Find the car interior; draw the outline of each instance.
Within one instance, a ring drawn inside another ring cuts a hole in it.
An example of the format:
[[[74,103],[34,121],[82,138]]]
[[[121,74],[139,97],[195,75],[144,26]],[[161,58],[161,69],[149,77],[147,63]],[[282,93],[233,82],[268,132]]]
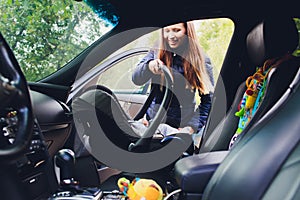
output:
[[[144,4],[138,1],[97,1],[87,0],[75,2],[89,5],[96,13],[109,4],[114,6],[118,12],[119,22],[114,28],[93,43],[58,71],[36,82],[28,81],[20,64],[20,57],[16,57],[13,49],[0,28],[0,98],[2,103],[0,107],[0,122],[2,133],[0,137],[0,199],[32,200],[45,199],[130,199],[125,193],[119,190],[118,180],[125,177],[131,181],[140,178],[155,180],[162,189],[164,200],[192,200],[247,199],[251,200],[266,199],[300,199],[299,183],[300,125],[299,95],[300,59],[296,53],[299,48],[300,23],[295,23],[300,17],[295,3],[291,1],[277,3],[273,2],[272,10],[268,2],[254,1],[250,2],[226,1],[155,1]],[[133,123],[143,117],[153,98],[153,94],[157,88],[153,87],[145,89],[147,96],[140,109],[131,117],[125,111],[113,89],[92,80],[86,83],[80,79],[97,70],[95,66],[109,65],[113,64],[107,58],[123,46],[152,31],[168,25],[184,21],[220,18],[225,16],[234,22],[234,30],[215,86],[211,110],[201,140],[200,147],[194,151],[191,135],[181,133],[161,138],[155,136],[155,131],[163,119],[172,97],[173,82],[171,73],[167,67],[162,67],[165,78],[165,91],[162,105],[151,124],[142,135],[133,128]],[[264,66],[271,67],[266,77],[266,83],[264,96],[255,114],[230,147],[230,143],[239,125],[239,119],[235,114],[247,89],[246,83],[259,67]],[[117,37],[124,32],[127,37]],[[128,33],[132,29],[140,30]]]

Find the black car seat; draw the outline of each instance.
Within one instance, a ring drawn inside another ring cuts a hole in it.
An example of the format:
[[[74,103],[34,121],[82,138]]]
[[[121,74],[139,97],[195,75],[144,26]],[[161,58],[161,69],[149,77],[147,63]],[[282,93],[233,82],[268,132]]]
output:
[[[86,122],[83,122],[82,119],[76,118],[75,117],[75,121],[81,120],[80,121],[81,125],[82,123],[82,128],[79,128],[79,130],[74,129],[71,134],[71,135],[65,145],[65,148],[72,149],[75,153],[76,157],[86,156],[90,155],[90,154],[86,148],[84,143],[82,142],[82,138],[79,137],[78,132],[79,131],[84,132],[89,129]],[[123,116],[122,120],[131,121],[137,121],[143,118],[154,97],[157,88],[156,85],[152,85],[154,86],[151,86],[151,90],[146,100],[141,108],[134,117],[131,118],[123,109],[120,109],[121,115]],[[84,89],[82,93],[84,93],[91,90],[97,91],[99,90],[107,94],[111,97],[117,101],[118,99],[116,95],[108,88],[106,86],[100,85],[94,85],[92,86],[88,86],[90,87]],[[79,108],[78,107],[77,103],[77,97],[73,106],[75,105],[75,109]],[[130,145],[125,143],[126,144],[122,144],[122,145],[124,149],[126,145]],[[82,109],[82,112],[84,112],[84,109]]]
[[[203,197],[204,200],[225,200],[240,199],[247,200],[270,199],[274,200],[293,199],[300,199],[300,164],[299,160],[300,156],[300,103],[300,93],[299,89],[300,77],[300,70],[296,77],[288,89],[276,104],[256,125],[252,127],[244,137],[238,142],[219,166],[206,187]]]
[[[247,36],[247,49],[249,57],[253,63],[253,67],[262,66],[267,59],[274,58],[279,58],[287,53],[292,53],[298,45],[298,33],[293,19],[273,19],[267,20],[267,19],[255,27]],[[294,58],[282,63],[271,71],[268,76],[268,82],[266,89],[265,96],[261,103],[259,108],[245,129],[244,129],[242,134],[245,134],[253,124],[254,124],[274,105],[287,89],[297,71],[299,60],[298,58]],[[202,153],[223,150],[227,150],[231,139],[237,128],[239,119],[235,114],[242,97],[246,89],[246,85],[244,81],[239,87],[236,93],[235,98],[229,110],[224,118],[212,132],[203,134],[201,146],[199,152]]]
[[[103,86],[97,85],[88,88],[78,97],[73,100],[72,105],[72,110],[75,115],[74,120],[79,120],[74,123],[77,125],[82,124],[83,128],[77,130],[85,132],[81,134],[87,134],[89,137],[94,138],[96,134],[103,130],[111,133],[106,134],[108,138],[118,146],[124,149],[127,149],[131,141],[135,141],[138,136],[132,130],[128,122],[129,118],[127,114],[123,111],[116,98],[114,94],[107,88]],[[98,122],[102,130],[94,130],[93,128]],[[91,115],[94,110],[96,115]],[[115,134],[120,132],[125,134]],[[94,141],[93,139],[90,141]]]
[[[131,121],[137,120],[143,117],[154,96],[156,85],[152,88],[146,102],[134,118],[131,118],[121,107],[115,94],[107,87],[100,85],[94,85],[85,89],[79,97],[75,98],[72,103],[72,108],[74,116],[74,123],[77,129],[73,131],[73,138],[70,138],[70,142],[68,148],[73,150],[76,156],[75,175],[76,180],[79,180],[81,186],[98,186],[100,181],[104,181],[97,177],[97,171],[95,174],[95,169],[103,167],[103,162],[98,156],[100,152],[97,147],[102,144],[101,140],[104,138],[100,136],[105,135],[110,141],[123,150],[127,150],[131,143],[139,141],[140,136],[135,133],[130,125]],[[160,147],[164,144],[157,140],[151,144],[149,148]],[[82,176],[82,171],[85,171],[85,175],[89,174],[91,176]],[[117,187],[114,182],[108,186],[112,189],[111,185]],[[94,160],[98,161],[96,166]],[[109,148],[104,150],[109,152]]]
[[[87,151],[97,160],[101,163],[108,164],[99,159],[100,154],[109,154],[111,150],[109,145],[103,143],[102,141],[107,141],[108,138],[120,152],[129,151],[133,151],[133,155],[139,152],[147,152],[159,150],[170,142],[177,149],[172,149],[172,156],[169,155],[171,151],[159,151],[157,155],[161,155],[165,153],[170,158],[177,157],[172,162],[160,171],[160,169],[151,169],[148,171],[142,171],[146,169],[140,169],[139,173],[133,173],[129,170],[111,177],[101,185],[101,190],[113,190],[118,189],[116,182],[120,176],[132,180],[137,176],[145,178],[152,178],[157,181],[160,185],[166,185],[170,178],[170,167],[177,159],[181,158],[192,143],[192,139],[191,135],[183,133],[179,133],[174,136],[170,136],[170,140],[154,139],[150,137],[142,137],[134,131],[130,124],[131,119],[126,114],[119,103],[117,98],[112,91],[105,87],[100,85],[87,88],[84,92],[74,99],[72,103],[72,110],[76,127],[78,131],[79,138],[83,140],[81,143],[85,144]],[[166,88],[162,105],[151,123],[152,125],[156,123],[160,123],[160,120],[163,119],[172,97],[172,77],[167,67],[165,66],[163,70],[165,75]],[[145,134],[150,133],[154,133],[156,129],[151,128],[150,125]],[[142,108],[138,115],[134,119],[138,119],[146,109]],[[150,96],[146,102],[146,104],[151,104],[151,93]],[[119,169],[123,166],[110,166]],[[133,144],[138,148],[130,149]],[[85,139],[87,135],[88,137],[87,142]],[[128,162],[133,162],[130,158]],[[109,158],[112,159],[119,159],[117,158]],[[99,150],[100,148],[104,151]]]
[[[139,133],[132,128],[130,120],[131,121],[136,120],[147,109],[143,108],[133,120],[131,120],[121,107],[116,96],[114,95],[112,91],[105,87],[99,85],[88,88],[80,95],[72,101],[72,110],[76,127],[79,131],[80,138],[84,138],[85,135],[89,136],[87,145],[90,150],[96,150],[99,143],[103,139],[108,138],[115,145],[124,150],[135,151],[135,152],[142,151],[150,151],[164,146],[164,142],[159,139],[152,143],[152,136],[155,132],[157,127],[161,122],[165,115],[173,94],[172,90],[173,86],[172,77],[170,72],[166,66],[162,68],[166,78],[165,84],[166,90],[165,89],[162,105],[159,109],[158,112],[153,120],[145,131],[143,136],[139,135]],[[173,137],[184,143],[187,149],[192,140],[191,136],[187,137],[179,133],[180,137]],[[151,100],[151,94],[155,93],[152,91],[146,103],[148,105]]]

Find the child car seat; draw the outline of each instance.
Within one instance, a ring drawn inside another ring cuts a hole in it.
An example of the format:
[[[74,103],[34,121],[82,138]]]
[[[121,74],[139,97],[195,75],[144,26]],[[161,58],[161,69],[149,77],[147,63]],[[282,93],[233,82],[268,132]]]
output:
[[[165,86],[166,88],[163,100],[162,105],[159,109],[157,114],[146,130],[142,137],[133,129],[130,123],[130,119],[126,113],[123,110],[114,94],[107,88],[103,86],[94,86],[89,88],[73,100],[72,105],[72,109],[74,116],[75,124],[78,130],[81,129],[81,139],[85,135],[89,136],[87,144],[94,150],[100,145],[98,144],[101,140],[101,136],[108,138],[113,144],[124,150],[135,151],[149,151],[149,147],[152,137],[165,115],[172,97],[173,82],[171,74],[168,68],[165,65],[162,69],[165,75]],[[188,138],[184,137],[184,139],[180,138],[185,143]],[[159,144],[153,148],[159,148],[161,144]],[[187,146],[188,149],[189,144]]]

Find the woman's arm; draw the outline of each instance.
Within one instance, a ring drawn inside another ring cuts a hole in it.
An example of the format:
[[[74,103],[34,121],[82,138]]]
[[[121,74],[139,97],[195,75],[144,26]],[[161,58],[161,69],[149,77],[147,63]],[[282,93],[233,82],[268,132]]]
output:
[[[198,132],[206,123],[211,107],[212,100],[211,100],[213,95],[211,92],[210,94],[202,95],[200,95],[201,101],[200,105],[199,105],[194,114],[192,118],[188,124],[188,126],[190,126],[195,130],[193,131]],[[205,66],[211,82],[211,83],[214,88],[214,84],[213,67],[210,58],[206,55],[205,56]]]
[[[191,119],[187,125],[192,127],[196,133],[197,132],[206,124],[206,123],[211,107],[211,94],[207,94],[205,95],[200,95],[201,99],[201,102]]]
[[[208,75],[210,79],[212,86],[214,86],[214,82],[216,81],[214,81],[213,70],[213,66],[209,57],[207,56],[205,56],[205,65],[207,72]]]
[[[154,57],[154,53],[151,49],[151,51],[149,51],[147,55],[139,62],[136,68],[133,73],[132,78],[133,83],[137,85],[142,85],[149,81],[152,78],[153,74],[150,70],[148,64],[149,66],[149,62],[155,59]]]

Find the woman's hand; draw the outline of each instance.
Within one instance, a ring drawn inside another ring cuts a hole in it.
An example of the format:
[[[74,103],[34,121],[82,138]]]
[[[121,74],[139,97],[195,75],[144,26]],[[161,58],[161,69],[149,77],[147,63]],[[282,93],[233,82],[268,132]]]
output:
[[[164,64],[160,59],[157,59],[150,61],[148,65],[149,66],[149,70],[154,74],[158,74],[158,75],[163,73],[160,67],[161,65],[165,65]]]
[[[194,133],[194,129],[191,127],[189,126],[187,126],[183,128],[178,128],[179,131],[184,133],[193,134]]]
[[[142,124],[146,126],[147,128],[149,125],[149,121],[147,119],[143,118],[141,120]]]

